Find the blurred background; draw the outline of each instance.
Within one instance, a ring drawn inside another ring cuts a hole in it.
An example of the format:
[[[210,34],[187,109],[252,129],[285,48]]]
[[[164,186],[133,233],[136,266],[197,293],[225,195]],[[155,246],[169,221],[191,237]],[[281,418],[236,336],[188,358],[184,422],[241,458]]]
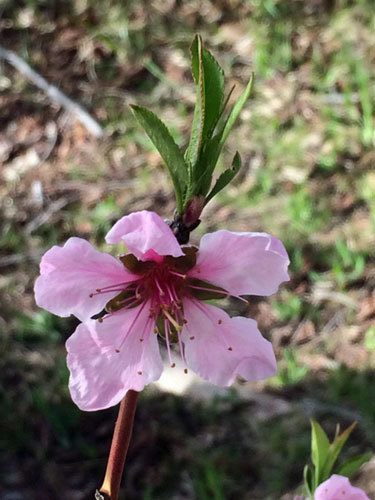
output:
[[[2,500],[90,500],[102,481],[117,408],[92,414],[78,411],[68,393],[64,343],[77,324],[73,318],[61,319],[35,307],[33,288],[41,255],[54,244],[62,244],[73,234],[87,239],[101,250],[108,250],[102,238],[119,217],[137,209],[150,209],[170,218],[175,207],[171,187],[159,156],[130,113],[129,102],[149,107],[163,118],[182,147],[187,144],[195,91],[189,68],[189,45],[198,31],[227,74],[227,89],[236,84],[235,96],[244,88],[252,70],[256,73],[254,91],[230,139],[220,162],[223,169],[239,149],[245,164],[233,185],[208,205],[201,224],[191,240],[197,242],[204,232],[222,228],[238,231],[267,231],[283,240],[291,258],[291,281],[271,298],[252,298],[249,310],[234,300],[224,303],[229,313],[255,316],[264,335],[272,341],[279,361],[279,375],[260,384],[239,382],[229,390],[219,390],[194,378],[164,378],[141,394],[122,494],[128,500],[277,500],[299,488],[310,445],[309,416],[317,419],[332,437],[337,422],[345,427],[355,420],[359,423],[344,453],[343,459],[375,448],[375,244],[375,115],[375,8],[373,0],[127,0],[2,0],[0,4],[0,46],[16,53],[49,82],[86,109],[106,131],[100,139],[4,60],[0,59],[0,331],[0,496]],[[357,477],[355,482],[375,497],[375,465],[370,463]]]

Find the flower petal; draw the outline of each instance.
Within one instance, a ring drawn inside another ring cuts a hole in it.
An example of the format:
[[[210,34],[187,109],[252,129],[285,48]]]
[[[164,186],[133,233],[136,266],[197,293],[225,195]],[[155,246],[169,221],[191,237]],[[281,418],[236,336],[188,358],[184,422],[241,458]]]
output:
[[[157,260],[158,256],[170,255],[176,257],[182,256],[183,253],[179,244],[171,229],[160,216],[153,212],[147,211],[139,211],[123,217],[117,222],[107,234],[106,239],[108,243],[115,244],[123,242],[135,256],[142,260]]]
[[[129,389],[141,391],[145,385],[159,378],[162,372],[163,366],[158,346],[157,336],[152,333],[153,326],[149,317],[149,309],[145,308],[141,311],[141,307],[119,312],[111,316],[106,317],[102,323],[92,320],[84,324],[80,324],[74,333],[67,341],[66,345],[68,352],[67,364],[70,371],[69,389],[73,400],[81,410],[92,411],[108,408],[119,403]],[[135,319],[134,329],[127,333]],[[140,335],[144,336],[140,343]]]
[[[125,269],[121,262],[109,255],[96,251],[88,241],[79,238],[70,238],[63,247],[55,246],[48,250],[42,259],[40,266],[41,273],[34,286],[36,302],[40,307],[60,316],[67,316],[73,314],[83,321],[96,313],[100,312],[108,301],[119,292],[104,293],[90,297],[90,293],[95,293],[96,289],[111,285],[129,281],[139,278]]]
[[[339,498],[345,500],[370,500],[363,490],[352,486],[348,478],[346,477],[334,474],[327,480],[318,486],[315,492],[314,496],[314,500],[335,500]]]
[[[201,240],[196,267],[190,274],[223,288],[234,295],[259,295],[266,296],[275,293],[282,282],[290,280],[287,271],[289,259],[283,244],[276,238],[266,233],[239,233],[221,230],[216,232],[204,235]]]
[[[251,381],[260,380],[274,375],[276,371],[276,362],[271,343],[262,337],[254,320],[242,317],[231,318],[222,310],[216,307],[190,300],[184,300],[184,315],[187,321],[182,332],[182,337],[185,347],[185,354],[187,366],[202,377],[219,386],[227,386],[233,383],[237,374]]]

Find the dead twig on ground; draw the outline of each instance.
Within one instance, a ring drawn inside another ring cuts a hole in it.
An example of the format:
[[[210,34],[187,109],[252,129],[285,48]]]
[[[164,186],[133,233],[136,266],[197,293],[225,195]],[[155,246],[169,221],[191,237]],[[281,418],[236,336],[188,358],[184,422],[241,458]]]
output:
[[[85,127],[90,133],[97,137],[102,137],[104,133],[103,129],[97,121],[91,117],[85,109],[64,94],[55,86],[49,83],[33,69],[25,61],[12,51],[6,49],[0,46],[0,58],[5,60],[39,88],[44,91],[47,95],[61,106],[74,115]]]

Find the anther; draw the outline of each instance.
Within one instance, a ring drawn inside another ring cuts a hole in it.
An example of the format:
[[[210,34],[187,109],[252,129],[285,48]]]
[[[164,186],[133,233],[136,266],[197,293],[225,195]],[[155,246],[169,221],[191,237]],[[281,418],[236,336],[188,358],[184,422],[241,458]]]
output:
[[[142,342],[145,340],[142,338],[140,338],[139,341]]]
[[[100,290],[102,289],[98,288],[97,287],[96,292],[100,293],[102,291]]]
[[[219,326],[220,325],[222,324],[222,320],[220,318],[218,321]]]
[[[190,336],[189,338],[190,340],[194,340],[195,338],[195,336]]]
[[[232,351],[233,350],[231,346],[229,348],[228,346],[228,351]]]
[[[171,364],[171,368],[173,368],[177,365],[174,363],[173,363]]]
[[[154,334],[158,334],[158,329],[155,327],[153,331]]]
[[[98,318],[98,322],[101,323],[104,321],[103,318]]]
[[[91,298],[95,295],[92,293],[90,293],[89,296]]]
[[[188,373],[188,369],[186,367],[184,370],[185,375],[186,374]]]
[[[142,375],[142,371],[140,369],[137,373],[140,375]]]
[[[120,353],[120,350],[116,348],[116,350],[115,348],[116,353]]]

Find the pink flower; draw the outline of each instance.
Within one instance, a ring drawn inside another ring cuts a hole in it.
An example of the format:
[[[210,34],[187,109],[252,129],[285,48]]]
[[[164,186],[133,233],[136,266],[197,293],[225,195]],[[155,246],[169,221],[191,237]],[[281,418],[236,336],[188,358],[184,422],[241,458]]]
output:
[[[175,342],[186,365],[202,377],[220,386],[229,386],[238,374],[248,380],[259,380],[273,375],[277,369],[271,344],[262,337],[254,320],[243,317],[230,317],[222,310],[201,300],[233,296],[243,300],[241,294],[270,295],[276,291],[280,283],[289,279],[287,272],[289,261],[285,249],[279,240],[265,233],[237,233],[224,230],[204,235],[198,248],[191,246],[181,247],[167,224],[154,212],[141,211],[124,217],[117,222],[106,236],[106,242],[113,244],[124,243],[131,253],[115,258],[97,251],[85,240],[71,237],[63,247],[55,246],[43,256],[40,267],[41,275],[35,283],[36,302],[40,306],[60,316],[76,315],[82,322],[66,343],[70,373],[69,386],[73,400],[83,410],[103,409],[118,403],[129,389],[140,391],[146,384],[159,378],[163,368],[156,333],[164,338],[170,362],[174,367],[171,344]],[[90,319],[96,314],[101,312],[104,307],[107,313],[99,319]]]
[[[333,474],[328,480],[327,480],[318,486],[315,492],[314,500],[370,500],[363,490],[352,486],[348,478],[343,476]]]

